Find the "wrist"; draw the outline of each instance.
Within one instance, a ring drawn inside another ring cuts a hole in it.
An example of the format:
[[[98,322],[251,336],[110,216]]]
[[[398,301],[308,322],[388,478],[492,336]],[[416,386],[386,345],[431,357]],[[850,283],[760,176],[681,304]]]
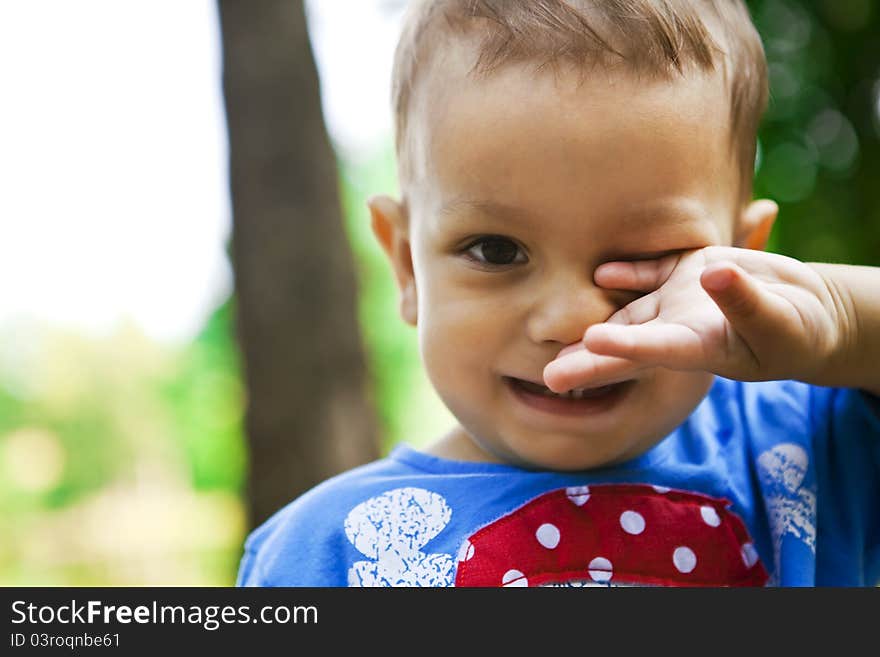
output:
[[[819,385],[867,389],[877,395],[880,390],[880,311],[880,296],[876,292],[880,287],[880,268],[820,263],[808,263],[825,282],[831,306],[829,311],[835,319],[836,331],[829,341],[827,351],[818,357],[819,363],[814,376],[809,382]]]

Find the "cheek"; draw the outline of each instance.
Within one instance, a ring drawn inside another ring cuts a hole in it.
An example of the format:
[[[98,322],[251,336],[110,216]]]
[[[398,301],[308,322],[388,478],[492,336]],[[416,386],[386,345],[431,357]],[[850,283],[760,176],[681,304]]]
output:
[[[485,296],[465,293],[460,289],[444,288],[436,286],[420,292],[419,301],[420,305],[418,329],[420,351],[429,375],[432,379],[436,376],[464,378],[482,371],[488,371],[492,369],[500,354],[516,343],[516,329],[521,325],[505,305]]]
[[[456,301],[442,304],[426,304],[420,318],[418,327],[420,344],[424,352],[439,353],[460,363],[470,360],[479,361],[484,358],[485,354],[496,349],[508,339],[510,324],[497,314],[483,304],[475,304],[464,301]]]
[[[493,279],[491,274],[468,271],[459,271],[453,263],[445,268],[437,267],[434,271],[429,270],[418,286],[419,310],[419,330],[425,339],[445,341],[454,338],[471,343],[495,339],[501,335],[510,335],[518,320],[515,300],[511,290],[499,279]]]

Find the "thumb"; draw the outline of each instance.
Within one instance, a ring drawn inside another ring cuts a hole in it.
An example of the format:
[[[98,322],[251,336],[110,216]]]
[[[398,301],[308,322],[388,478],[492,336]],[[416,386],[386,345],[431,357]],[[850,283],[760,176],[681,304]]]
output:
[[[768,337],[778,332],[785,323],[785,309],[777,298],[762,287],[760,282],[739,266],[731,262],[717,262],[707,266],[702,273],[700,280],[702,286],[716,304],[738,334],[754,352],[754,346],[767,341]]]

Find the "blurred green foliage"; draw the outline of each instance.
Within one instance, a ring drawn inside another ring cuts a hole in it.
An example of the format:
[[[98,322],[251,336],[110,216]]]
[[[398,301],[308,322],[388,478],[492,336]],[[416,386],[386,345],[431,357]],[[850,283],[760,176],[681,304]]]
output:
[[[0,328],[0,584],[228,584],[233,581],[245,528],[242,498],[247,459],[242,426],[244,395],[233,330],[233,300],[218,308],[192,343],[174,348],[153,343],[129,325],[106,339],[88,338],[49,327],[25,326]],[[880,6],[872,0],[751,0],[749,4],[765,44],[770,69],[771,103],[761,129],[754,195],[779,201],[782,213],[771,237],[771,249],[805,260],[880,265],[880,63]],[[419,364],[416,332],[399,318],[394,277],[371,233],[366,201],[371,193],[397,194],[394,156],[390,143],[370,160],[340,163],[340,192],[360,286],[359,313],[385,452],[400,441],[421,445],[449,425],[451,417],[435,396]]]
[[[236,492],[244,489],[246,470],[246,448],[242,439],[244,394],[232,329],[234,325],[234,299],[229,299],[212,315],[204,329],[192,345],[181,354],[177,376],[159,382],[161,397],[172,416],[174,429],[178,432],[176,442],[183,451],[184,460],[189,466],[190,479],[195,490],[221,489]]]
[[[759,135],[760,147],[754,194],[776,200],[780,205],[780,216],[772,236],[771,249],[802,260],[880,265],[880,198],[875,181],[880,180],[880,5],[874,0],[750,0],[748,4],[764,43],[768,62],[771,98]]]
[[[231,304],[219,308],[193,343],[177,349],[154,343],[130,325],[103,339],[90,338],[42,326],[28,325],[5,331],[2,342],[9,346],[0,364],[0,584],[231,584],[239,555],[244,523],[241,495],[246,465],[242,426],[243,397],[231,326]]]

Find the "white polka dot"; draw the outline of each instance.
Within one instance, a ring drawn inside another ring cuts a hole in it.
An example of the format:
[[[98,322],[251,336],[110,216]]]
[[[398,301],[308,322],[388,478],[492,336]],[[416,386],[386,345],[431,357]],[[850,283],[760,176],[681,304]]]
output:
[[[596,557],[588,564],[588,572],[592,579],[597,582],[606,582],[610,580],[613,574],[611,562],[607,559],[602,557]]]
[[[509,587],[528,587],[528,581],[522,572],[514,569],[511,569],[504,574],[502,578],[502,586]]]
[[[590,496],[589,491],[589,486],[583,486],[568,487],[566,490],[566,495],[575,505],[580,506],[587,502]]]
[[[706,524],[713,527],[717,527],[721,524],[721,520],[715,508],[708,506],[702,506],[700,509],[701,516]]]
[[[671,489],[665,486],[653,485],[652,487],[655,491],[656,492],[662,494],[668,493]]]
[[[461,547],[458,553],[458,561],[467,561],[471,559],[474,555],[474,546],[470,541],[466,540],[464,544]]]
[[[642,515],[634,511],[628,510],[621,514],[620,519],[620,523],[623,530],[632,535],[637,535],[643,532],[645,528],[645,521]]]
[[[673,561],[677,570],[682,573],[690,573],[695,568],[697,559],[693,551],[687,547],[682,546],[676,548],[673,555]]]
[[[753,567],[757,562],[759,557],[753,543],[746,543],[741,547],[741,552],[744,564],[748,568]]]
[[[546,548],[551,549],[556,548],[560,541],[560,533],[557,527],[549,523],[544,523],[536,530],[536,537],[539,543]]]

